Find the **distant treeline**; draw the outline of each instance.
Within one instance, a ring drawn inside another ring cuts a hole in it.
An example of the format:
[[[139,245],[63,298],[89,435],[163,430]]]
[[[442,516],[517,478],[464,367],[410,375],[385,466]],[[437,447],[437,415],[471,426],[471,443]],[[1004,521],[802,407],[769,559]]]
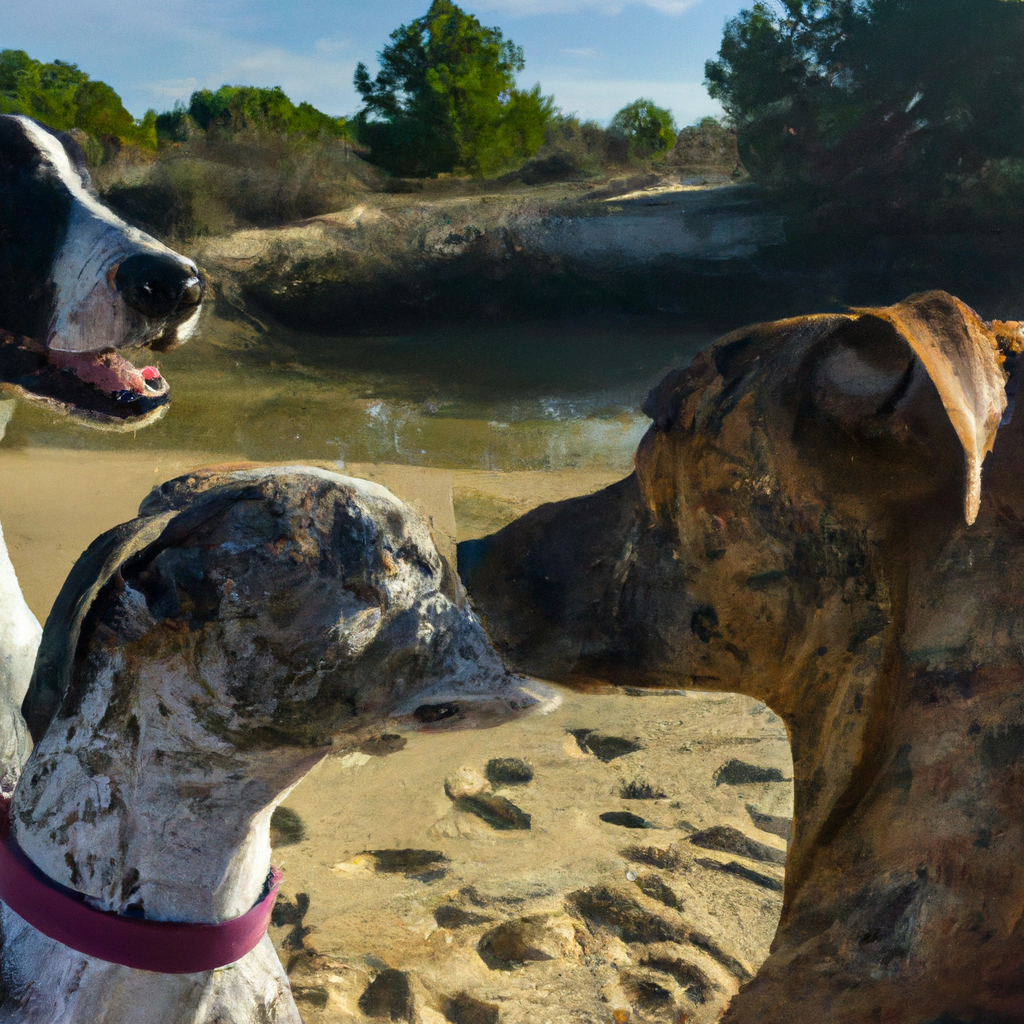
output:
[[[136,120],[124,107],[119,95],[106,83],[93,80],[74,64],[58,60],[51,63],[43,63],[32,58],[24,50],[0,50],[0,114],[20,113],[30,116],[57,130],[82,132],[89,159],[94,163],[101,163],[110,151],[129,146],[151,152],[157,149],[157,113],[151,109],[141,120]]]
[[[306,102],[295,105],[279,87],[268,88],[224,85],[215,92],[205,89],[192,93],[188,106],[178,102],[172,111],[155,115],[155,126],[158,139],[170,142],[186,141],[199,130],[205,133],[218,133],[229,136],[246,132],[267,132],[290,136],[324,137],[349,141],[351,135],[345,118],[327,115]]]
[[[299,149],[312,144],[356,144],[362,157],[390,174],[415,178],[447,173],[489,178],[521,168],[536,157],[545,166],[528,168],[526,174],[590,175],[607,166],[659,158],[674,144],[677,128],[670,112],[643,98],[622,108],[607,128],[557,110],[553,97],[543,95],[539,85],[520,90],[515,79],[525,66],[524,52],[497,28],[486,27],[450,0],[433,0],[425,15],[392,31],[389,44],[378,54],[380,69],[374,79],[362,62],[357,67],[354,83],[364,106],[351,120],[326,114],[307,103],[294,104],[281,88],[230,85],[193,92],[188,102],[161,113],[151,110],[136,121],[111,86],[91,78],[72,63],[41,63],[22,51],[0,50],[0,112],[25,113],[57,129],[77,132],[91,163],[96,167],[127,150],[129,155],[187,151],[207,158],[236,140],[249,151],[256,141],[286,141]]]
[[[1024,224],[1024,8],[1022,0],[779,0],[755,3],[727,25],[718,60],[707,62],[705,79],[711,95],[720,100],[737,128],[741,159],[753,177],[814,212],[811,227],[899,230],[1020,229]]]

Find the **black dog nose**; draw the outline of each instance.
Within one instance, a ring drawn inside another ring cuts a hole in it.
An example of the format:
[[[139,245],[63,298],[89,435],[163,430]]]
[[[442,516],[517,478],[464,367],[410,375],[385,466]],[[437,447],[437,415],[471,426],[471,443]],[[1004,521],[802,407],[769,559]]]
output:
[[[168,254],[142,252],[129,256],[119,266],[114,279],[115,287],[125,302],[148,317],[157,318],[166,316],[177,308],[194,307],[203,299],[203,284],[195,268]]]

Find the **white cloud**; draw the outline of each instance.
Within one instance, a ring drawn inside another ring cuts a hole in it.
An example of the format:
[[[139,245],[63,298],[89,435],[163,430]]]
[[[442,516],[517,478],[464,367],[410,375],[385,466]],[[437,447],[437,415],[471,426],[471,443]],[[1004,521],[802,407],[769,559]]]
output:
[[[623,79],[584,79],[565,77],[542,77],[541,81],[543,92],[554,95],[557,105],[566,113],[575,113],[583,119],[592,119],[607,123],[616,112],[629,103],[641,97],[651,99],[659,106],[671,109],[678,125],[685,126],[705,116],[719,116],[722,112],[720,105],[709,97],[701,83]]]
[[[594,48],[579,49],[573,48],[567,48],[559,51],[566,55],[590,59],[600,59],[603,55],[601,52]]]
[[[320,38],[315,41],[314,47],[317,53],[326,54],[335,54],[349,49],[351,45],[351,41],[344,38]]]

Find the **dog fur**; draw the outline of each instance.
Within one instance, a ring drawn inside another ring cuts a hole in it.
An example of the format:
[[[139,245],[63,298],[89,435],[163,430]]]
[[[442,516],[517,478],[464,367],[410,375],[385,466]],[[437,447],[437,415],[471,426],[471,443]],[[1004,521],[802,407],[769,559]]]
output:
[[[1010,1024],[1024,1019],[1024,604],[1024,416],[1006,412],[1022,370],[1013,368],[1023,339],[1018,324],[987,324],[954,297],[938,292],[913,297],[891,308],[806,317],[743,329],[725,337],[655,388],[644,407],[654,422],[638,448],[635,473],[601,493],[539,508],[489,538],[459,545],[459,568],[488,633],[515,668],[555,680],[740,691],[765,701],[787,722],[794,760],[795,814],[781,919],[770,957],[724,1015],[727,1024]]]
[[[163,351],[189,338],[198,318],[204,285],[195,264],[117,217],[97,199],[80,148],[69,135],[51,130],[24,116],[0,115],[0,389],[90,425],[116,429],[134,429],[166,413],[170,389],[163,377],[146,376],[123,357],[122,350],[143,345]],[[27,688],[41,629],[25,602],[0,533],[0,786],[11,787],[27,751],[24,727],[18,710]]]
[[[166,485],[142,506],[140,518],[103,536],[79,560],[49,617],[25,714],[37,743],[13,798],[13,828],[20,847],[50,878],[86,894],[101,909],[159,920],[214,922],[245,913],[258,899],[270,866],[269,823],[274,806],[328,753],[357,749],[386,731],[490,725],[521,715],[538,700],[498,659],[421,521],[384,488],[314,468],[192,474]],[[267,1024],[300,1022],[285,976],[269,937],[229,969],[175,977],[120,967],[79,954],[47,938],[3,908],[0,1021],[41,1024]]]

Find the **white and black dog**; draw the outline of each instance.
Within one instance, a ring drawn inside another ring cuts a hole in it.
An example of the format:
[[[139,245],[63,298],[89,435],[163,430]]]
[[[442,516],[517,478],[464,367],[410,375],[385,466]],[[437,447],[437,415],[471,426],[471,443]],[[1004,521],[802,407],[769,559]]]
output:
[[[121,354],[124,349],[143,345],[163,352],[186,340],[197,322],[205,285],[195,263],[121,220],[97,199],[81,150],[73,138],[22,116],[0,116],[0,389],[91,425],[117,429],[133,429],[165,413],[171,388],[154,367],[137,368]],[[39,625],[25,603],[0,534],[0,785],[10,785],[25,752],[25,734],[18,710],[27,687],[40,635]]]
[[[97,199],[80,148],[72,138],[20,116],[0,116],[0,330],[8,335],[0,353],[0,378],[25,396],[101,422],[136,421],[166,403],[169,388],[161,379],[136,368],[119,354],[122,349],[143,345],[163,351],[185,340],[194,327],[205,286],[195,264],[117,217]]]

